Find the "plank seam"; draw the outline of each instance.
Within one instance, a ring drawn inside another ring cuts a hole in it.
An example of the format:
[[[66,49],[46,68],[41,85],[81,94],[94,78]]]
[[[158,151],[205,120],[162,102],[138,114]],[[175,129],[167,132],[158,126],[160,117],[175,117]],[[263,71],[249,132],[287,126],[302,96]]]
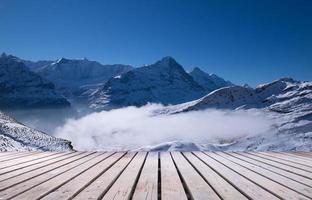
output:
[[[83,164],[101,155],[103,154],[101,154],[99,155],[98,155],[83,162],[68,169],[60,173],[49,178],[26,189],[13,196],[9,197],[8,200],[9,200],[16,197],[17,196],[30,190],[50,180],[65,173],[70,170],[79,166],[82,164]],[[92,153],[77,159],[71,162],[71,163],[86,157],[95,153],[95,152]],[[70,163],[67,163],[63,165],[58,167],[51,170],[49,171],[51,171],[58,168],[62,167]],[[34,177],[30,178],[31,179]],[[21,181],[24,182],[26,181]],[[46,173],[45,171],[44,173]]]
[[[243,191],[233,183],[225,177],[220,173],[211,167],[203,160],[195,154],[194,153],[193,151],[192,154],[202,162],[208,167],[216,173],[221,177],[232,186],[247,198],[247,199],[252,200],[252,199],[248,194]],[[234,170],[229,169],[232,171]],[[235,170],[234,172],[236,173]]]
[[[138,153],[136,152],[135,154],[130,160],[127,164],[118,174],[107,187],[100,195],[97,199],[99,200],[102,199],[109,190],[121,175],[131,162]]]
[[[37,174],[31,177],[21,181],[13,184],[2,189],[0,189],[0,191],[2,191],[14,186],[27,181],[34,178],[39,176],[43,174],[51,171],[55,169],[57,169],[66,165],[70,163],[65,163],[67,164],[64,164],[55,168],[52,169],[44,172],[42,173]],[[82,159],[80,158],[77,159],[72,161],[73,162],[77,160]],[[76,154],[78,155],[71,156],[74,157],[79,155],[81,154]],[[83,157],[81,158],[83,158],[89,155],[92,155],[90,154],[87,155]],[[64,160],[67,158],[63,159]],[[60,161],[62,161],[61,159]]]
[[[7,158],[20,154],[24,154],[24,152],[8,152],[10,153],[5,152],[5,154],[2,152],[1,151],[0,159]]]
[[[280,164],[284,165],[298,169],[311,173],[312,173],[312,171],[311,171],[304,169],[291,165],[283,163],[277,160],[271,159],[269,159],[273,157],[266,158],[268,157],[262,156],[264,155],[260,156],[260,155],[248,152],[245,153],[256,156],[264,159],[279,163]],[[312,179],[311,177],[310,179]]]
[[[312,156],[311,152],[293,152],[290,154],[293,154],[301,157],[302,158],[307,158],[311,159],[312,157]]]
[[[311,187],[312,187],[312,186],[309,185],[300,181],[289,177],[280,173],[274,171],[265,167],[258,165],[260,164],[255,164],[249,161],[244,160],[232,154],[236,154],[237,153],[233,153],[231,154],[227,152],[222,152],[230,156],[235,157],[235,158],[251,164],[262,168],[272,172],[273,173],[277,174],[286,178],[290,179],[306,186]],[[271,166],[277,169],[281,170],[288,173],[291,173],[287,171],[274,166]],[[252,158],[246,157],[247,158],[251,159]],[[297,175],[297,174],[292,173],[292,174]],[[264,164],[267,164],[265,163],[261,162]],[[300,176],[304,178],[306,177]],[[257,161],[256,159],[255,161]],[[258,162],[260,162],[259,160]]]
[[[286,162],[288,162],[304,166],[305,167],[311,168],[312,171],[312,166],[300,163],[295,161],[287,160],[287,159],[276,156],[269,154],[265,154],[261,152],[258,152],[262,155],[266,155],[270,157],[285,161]]]
[[[190,191],[190,190],[187,185],[179,169],[178,168],[176,163],[172,156],[171,152],[170,151],[170,156],[176,169],[181,182],[183,187],[188,200],[194,200],[194,199]]]
[[[237,162],[231,160],[221,155],[216,153],[218,155],[229,161],[233,163],[235,163],[240,166],[257,174],[270,180],[282,186],[284,186],[284,187],[289,189],[308,198],[312,198],[308,196],[307,196],[304,194],[286,185],[284,185],[284,184],[277,181],[265,175],[261,174],[257,172],[252,169],[250,169],[241,164],[240,164]]]
[[[115,152],[108,155],[99,161],[88,167],[79,173],[74,176],[70,178],[64,182],[48,191],[44,194],[43,194],[39,197],[36,199],[38,200],[48,195],[49,193],[53,192],[64,185],[77,177],[90,169],[102,162],[108,158],[114,155],[115,153]],[[104,151],[103,153],[89,160],[87,161],[89,161],[96,158],[97,157],[102,155],[105,154]],[[105,172],[108,168],[105,168],[107,169],[104,169]],[[85,163],[82,163],[79,165],[83,164]]]
[[[0,158],[3,157],[13,155],[20,153],[21,152],[15,152],[17,151],[12,152],[11,150],[11,152],[7,151],[5,152],[1,152]]]
[[[282,152],[278,152],[287,156],[292,156],[296,158],[301,160],[302,159],[306,160],[304,159],[306,159],[311,162],[312,162],[312,159],[310,157],[304,156],[299,156],[298,154],[292,153]]]
[[[106,168],[102,171],[95,177],[86,184],[75,193],[69,198],[67,199],[70,200],[74,198],[85,189],[97,179],[107,171],[120,160],[127,154],[125,153],[116,160],[112,163]]]
[[[247,179],[253,183],[266,191],[271,194],[275,196],[280,199],[284,199],[283,198],[279,196],[280,195],[274,193],[263,186],[254,181],[240,173],[224,164],[216,159],[210,156],[204,152],[203,152],[205,155],[218,162],[229,169],[241,176]]]
[[[36,153],[30,153],[31,155],[27,155],[27,153],[22,153],[22,155],[19,155],[15,157],[15,156],[13,158],[10,158],[5,160],[0,160],[0,162],[12,161],[11,160],[14,160],[22,157],[25,157],[25,155],[27,155],[26,157],[33,155],[33,154],[36,154]]]
[[[133,186],[132,187],[131,191],[129,195],[129,198],[127,199],[132,200],[134,193],[138,183],[140,177],[144,166],[148,155],[149,153],[147,152],[144,159],[142,164],[140,168],[136,178]]]
[[[28,167],[43,163],[46,163],[44,162],[52,160],[58,158],[59,158],[63,156],[71,154],[72,153],[67,153],[69,154],[65,154],[55,157],[56,158],[51,158],[45,161],[38,163],[28,165],[15,169],[1,173],[0,174],[1,175],[2,175],[15,171]],[[32,170],[28,170],[30,171],[25,171],[27,172],[34,171]],[[40,168],[36,168],[33,170],[38,169]],[[25,173],[20,173],[22,174],[26,173],[24,172]],[[0,182],[3,181],[2,179]]]
[[[158,152],[158,175],[157,190],[158,188],[157,193],[157,200],[161,200],[161,165],[160,152]]]
[[[295,174],[300,176],[311,180],[312,178],[301,174],[295,172],[291,170],[284,169],[280,167],[267,163],[261,160],[258,160],[253,157],[246,156],[244,155],[244,156],[254,160],[257,161],[261,162],[268,165],[275,167],[288,172]],[[257,156],[253,154],[249,154],[250,156],[254,156],[259,158],[262,159],[269,160],[262,157]],[[283,166],[291,167],[293,166],[289,166],[282,163],[280,163],[276,162],[279,164]],[[242,155],[244,154],[239,153],[237,153],[235,154]],[[270,161],[274,162],[271,160],[270,160]],[[298,169],[297,167],[296,169]]]
[[[191,163],[187,157],[181,152],[182,155],[193,168],[201,177],[211,188],[221,200],[223,200],[222,196],[216,191],[216,190],[203,175],[193,164],[194,163]]]
[[[79,155],[82,154],[81,152],[80,154],[74,155],[67,158],[66,158],[56,161],[53,162],[39,167],[25,172],[9,177],[5,179],[1,180],[0,181],[1,182],[5,181],[18,176],[31,172],[41,168],[45,167],[49,165],[54,164],[58,162],[66,160],[66,159],[74,157]],[[64,156],[66,155],[61,155],[63,156],[56,157],[59,158]],[[12,172],[16,170],[11,170],[13,171],[9,171]],[[1,175],[5,174],[7,173],[2,173],[4,174],[0,174]],[[0,191],[2,191],[1,188]]]
[[[15,164],[9,165],[5,167],[0,168],[0,170],[14,166],[24,164],[28,162],[31,162],[37,160],[44,159],[42,158],[50,157],[54,155],[60,154],[60,152],[56,152],[58,153],[54,153],[50,155],[42,157],[37,158],[30,160]]]

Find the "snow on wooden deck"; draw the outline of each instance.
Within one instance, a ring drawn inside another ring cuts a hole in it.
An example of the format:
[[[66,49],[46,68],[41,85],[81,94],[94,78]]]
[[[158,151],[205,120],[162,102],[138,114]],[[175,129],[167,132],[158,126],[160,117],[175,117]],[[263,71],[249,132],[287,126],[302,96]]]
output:
[[[259,199],[263,200],[286,199],[312,199],[312,153],[301,152],[291,153],[284,153],[262,152],[255,153],[195,152],[82,152],[68,152],[64,153],[52,152],[39,153],[15,152],[1,152],[0,157],[0,199],[13,199],[24,200],[42,199],[46,200],[73,199],[87,200],[92,199],[135,199],[146,200],[221,199]]]

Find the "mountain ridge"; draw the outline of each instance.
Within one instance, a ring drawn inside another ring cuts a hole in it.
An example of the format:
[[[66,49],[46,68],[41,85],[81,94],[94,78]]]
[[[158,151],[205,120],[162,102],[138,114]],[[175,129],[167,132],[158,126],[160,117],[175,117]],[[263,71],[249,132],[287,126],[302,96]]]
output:
[[[234,86],[234,84],[229,81],[226,81],[218,76],[214,74],[209,74],[205,72],[198,67],[196,67],[189,73],[193,78],[194,80],[207,90],[207,93],[222,87]]]
[[[280,151],[311,151],[312,147],[312,81],[299,81],[289,78],[282,78],[272,82],[260,85],[253,89],[248,87],[238,86],[232,86],[218,89],[199,99],[194,101],[167,107],[161,110],[154,111],[157,114],[175,114],[183,112],[189,112],[200,111],[208,109],[224,109],[229,111],[238,110],[249,110],[251,111],[255,109],[263,112],[273,120],[276,121],[273,128],[274,132],[262,134],[254,136],[248,136],[234,139],[224,144],[210,144],[208,145],[194,144],[195,150],[200,150],[207,151],[211,150],[228,151]],[[154,148],[161,149],[161,148],[175,150],[176,143],[159,145]]]
[[[24,63],[19,60],[19,58],[10,55],[2,54],[0,58],[0,108],[15,108],[56,107],[69,107],[70,103],[60,94],[55,90],[55,85],[51,82],[46,80],[35,73],[31,71],[26,67]]]
[[[126,106],[130,105],[141,106],[149,102],[168,104],[174,103],[173,104],[193,99],[201,96],[205,94],[205,89],[201,87],[198,83],[194,81],[192,77],[184,70],[182,66],[175,61],[172,57],[165,57],[153,64],[137,68],[134,69],[124,74],[120,77],[116,77],[109,80],[104,86],[94,93],[94,95],[91,99],[92,106],[99,107],[105,106],[105,104],[111,104],[114,106]]]

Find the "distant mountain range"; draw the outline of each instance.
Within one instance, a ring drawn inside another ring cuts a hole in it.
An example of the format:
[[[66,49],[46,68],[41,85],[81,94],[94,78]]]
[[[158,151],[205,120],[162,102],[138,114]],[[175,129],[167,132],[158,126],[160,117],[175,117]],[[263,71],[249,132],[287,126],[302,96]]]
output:
[[[160,103],[165,105],[172,104],[177,104],[197,99],[212,91],[217,88],[233,85],[232,83],[225,81],[221,78],[214,75],[210,75],[196,68],[191,73],[187,73],[180,64],[179,64],[171,57],[166,57],[161,60],[151,65],[136,68],[120,76],[112,78],[102,87],[93,93],[91,97],[91,107],[98,109],[107,109],[134,105],[137,106],[141,106],[149,103]]]
[[[68,59],[64,58],[54,61],[41,61],[35,62],[24,60],[14,56],[2,54],[0,58],[0,110],[38,108],[49,108],[68,107],[77,101],[82,102],[84,106],[99,110],[106,110],[128,106],[142,106],[148,103],[160,103],[166,105],[165,109],[154,111],[160,114],[172,114],[209,109],[211,108],[232,110],[243,109],[258,109],[266,113],[274,119],[279,119],[279,123],[275,125],[278,133],[240,138],[221,145],[205,145],[204,147],[199,144],[171,143],[161,144],[154,148],[160,150],[274,150],[312,150],[312,82],[297,81],[290,78],[284,78],[252,88],[247,85],[243,86],[238,86],[215,75],[207,73],[198,68],[194,68],[190,73],[186,72],[182,66],[171,57],[165,57],[151,65],[135,68],[128,65],[103,65],[98,62],[85,59]],[[0,145],[0,150],[15,149],[41,150],[70,149],[69,142],[48,136],[43,133],[27,127],[2,113],[0,113],[0,137],[4,139]],[[33,137],[41,139],[32,141]]]
[[[85,59],[68,59],[64,58],[54,61],[39,61],[35,62],[21,59],[15,56],[7,55],[3,53],[0,58],[0,70],[2,70],[2,80],[0,76],[0,85],[3,85],[1,95],[3,95],[2,102],[0,102],[0,108],[7,108],[14,107],[21,108],[48,107],[69,106],[69,102],[73,103],[82,101],[85,106],[98,110],[115,108],[133,105],[136,106],[141,106],[148,103],[177,104],[197,99],[216,89],[233,85],[232,83],[212,74],[208,74],[197,68],[189,73],[171,57],[166,57],[159,61],[151,65],[135,68],[129,65],[116,64],[114,65],[103,65],[98,62]]]

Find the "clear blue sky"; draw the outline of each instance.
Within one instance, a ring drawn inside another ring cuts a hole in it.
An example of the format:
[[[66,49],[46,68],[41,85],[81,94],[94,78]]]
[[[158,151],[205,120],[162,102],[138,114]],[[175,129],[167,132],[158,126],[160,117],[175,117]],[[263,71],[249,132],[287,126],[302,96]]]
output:
[[[0,0],[0,52],[6,52],[27,59],[35,60],[42,59],[56,59],[60,57],[78,58],[85,57],[105,63],[122,63],[137,66],[152,63],[164,56],[171,55],[188,70],[195,66],[199,67],[210,73],[215,73],[237,84],[247,83],[254,86],[259,83],[266,82],[285,76],[290,76],[300,80],[312,80],[312,0],[210,0],[108,0]]]

